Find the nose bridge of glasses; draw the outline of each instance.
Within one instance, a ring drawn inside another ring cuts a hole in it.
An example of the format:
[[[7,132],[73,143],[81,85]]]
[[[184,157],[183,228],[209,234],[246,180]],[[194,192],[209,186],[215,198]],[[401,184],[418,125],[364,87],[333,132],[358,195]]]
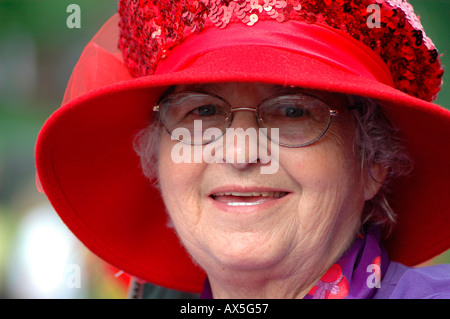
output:
[[[259,127],[259,120],[254,118],[257,116],[257,110],[256,108],[246,107],[231,107],[230,111],[231,115],[231,117],[227,119],[229,122],[229,126],[241,127],[242,128],[255,127]],[[241,111],[243,111],[244,113],[240,115],[235,114]],[[250,112],[255,113],[253,114],[248,113],[248,115],[245,115],[245,112]]]
[[[242,111],[246,111],[257,112],[257,109],[256,108],[244,107],[233,107],[229,110],[232,112]]]

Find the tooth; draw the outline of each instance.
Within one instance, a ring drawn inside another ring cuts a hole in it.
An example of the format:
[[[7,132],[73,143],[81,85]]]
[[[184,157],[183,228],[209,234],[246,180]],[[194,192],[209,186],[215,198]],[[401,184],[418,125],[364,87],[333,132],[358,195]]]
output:
[[[232,197],[233,196],[237,196],[246,197],[252,196],[252,193],[240,192],[231,192]]]
[[[272,197],[279,198],[285,195],[285,193],[283,192],[273,191],[253,192],[238,192],[230,191],[232,192],[214,193],[213,196],[227,196],[246,197],[257,196],[268,197]]]
[[[261,203],[259,202],[248,203],[246,202],[228,202],[227,205],[230,206],[249,206],[258,205]]]
[[[252,193],[238,192],[234,192],[233,195],[238,196],[243,196],[247,197],[252,196]]]

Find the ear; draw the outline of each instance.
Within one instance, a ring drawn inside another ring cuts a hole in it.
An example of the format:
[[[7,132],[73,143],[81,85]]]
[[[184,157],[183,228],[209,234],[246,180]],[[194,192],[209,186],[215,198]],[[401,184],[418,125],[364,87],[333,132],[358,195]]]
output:
[[[378,165],[380,164],[376,164],[371,167],[364,170],[364,193],[366,201],[372,199],[376,195],[383,184],[386,178],[388,172],[388,168],[384,166]]]

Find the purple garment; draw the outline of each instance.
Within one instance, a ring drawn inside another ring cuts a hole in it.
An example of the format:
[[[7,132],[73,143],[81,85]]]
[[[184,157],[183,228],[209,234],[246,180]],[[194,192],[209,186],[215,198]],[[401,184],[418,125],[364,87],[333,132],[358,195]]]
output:
[[[380,243],[379,233],[375,228],[363,235],[356,237],[351,246],[317,283],[303,299],[417,299],[427,298],[450,299],[450,265],[446,264],[420,268],[408,267],[396,262],[390,261],[386,251]],[[207,278],[200,298],[213,299],[211,288]]]
[[[417,268],[408,267],[396,262],[390,262],[389,267],[381,283],[381,289],[377,289],[372,299],[450,299],[450,265],[446,264]]]

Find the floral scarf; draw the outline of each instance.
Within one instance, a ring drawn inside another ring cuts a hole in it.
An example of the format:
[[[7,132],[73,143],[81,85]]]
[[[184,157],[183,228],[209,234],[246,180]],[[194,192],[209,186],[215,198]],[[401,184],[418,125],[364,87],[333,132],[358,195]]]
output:
[[[382,275],[386,270],[389,262],[386,251],[380,245],[379,231],[373,230],[362,235],[358,235],[350,247],[341,257],[336,263],[332,265],[329,269],[309,292],[303,299],[370,299],[381,286]]]

